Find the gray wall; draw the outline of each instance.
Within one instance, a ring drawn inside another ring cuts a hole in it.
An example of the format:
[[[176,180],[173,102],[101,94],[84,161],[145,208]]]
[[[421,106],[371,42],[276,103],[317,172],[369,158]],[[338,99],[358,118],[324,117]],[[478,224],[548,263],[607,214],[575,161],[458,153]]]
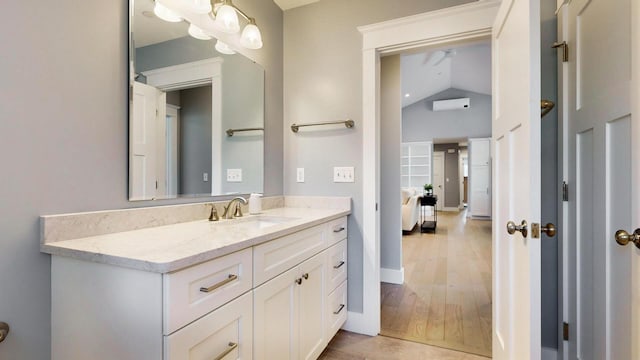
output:
[[[401,2],[382,0],[323,0],[316,3],[286,11],[284,17],[285,98],[284,107],[284,136],[285,155],[284,185],[285,195],[328,195],[352,197],[352,215],[349,219],[349,288],[349,311],[362,312],[362,200],[362,37],[356,27],[369,24],[470,2],[469,0],[405,0]],[[355,120],[355,128],[350,130],[321,128],[302,130],[297,134],[292,133],[288,127],[295,122],[310,122],[342,119],[349,117]],[[333,166],[355,166],[355,183],[332,183]],[[296,167],[305,167],[306,182],[296,183]]]
[[[416,141],[430,141],[434,139],[451,139],[465,137],[477,138],[491,136],[491,125],[492,107],[491,96],[457,89],[451,88],[403,108],[402,119],[402,130],[403,142]],[[470,97],[470,108],[458,110],[440,111],[432,111],[432,101],[439,100]]]
[[[380,238],[381,268],[400,270],[402,266],[402,230],[400,164],[401,154],[400,144],[401,134],[401,93],[400,54],[381,58],[381,77],[380,81],[381,117],[380,123],[381,133],[380,165],[382,170],[380,174],[380,188],[382,189],[380,197],[380,216],[382,220],[380,226]]]
[[[50,257],[39,252],[39,215],[158,205],[198,200],[128,202],[127,160],[128,154],[128,100],[127,95],[128,5],[126,1],[81,1],[63,0],[52,2],[5,0],[2,5],[12,13],[0,23],[0,42],[4,48],[0,70],[0,161],[2,168],[0,184],[0,320],[10,323],[12,330],[7,340],[0,345],[0,359],[41,360],[50,358],[50,334],[52,330],[50,324]],[[237,4],[257,18],[263,34],[265,48],[250,54],[266,69],[266,192],[271,195],[282,194],[282,13],[272,1],[256,0],[236,0]]]
[[[434,144],[434,151],[440,151],[444,152],[445,158],[444,163],[445,169],[444,173],[445,179],[445,193],[444,191],[445,199],[444,207],[458,208],[460,204],[460,185],[461,181],[459,178],[459,155],[458,151],[459,147],[457,143],[450,143],[448,144]],[[449,153],[448,149],[454,149],[455,153]]]
[[[180,113],[179,168],[179,194],[205,194],[211,192],[211,181],[203,181],[203,172],[211,176],[212,154],[212,125],[211,121],[212,113],[212,86],[203,86],[179,91],[181,104]]]
[[[558,234],[555,238],[549,239],[542,235],[544,241],[541,242],[542,272],[541,276],[542,330],[542,345],[551,348],[558,348],[559,325],[562,320],[559,316],[558,304],[559,298],[558,274],[559,268],[559,250],[563,246]],[[541,224],[550,222],[558,225],[558,191],[561,181],[558,177],[558,125],[556,108],[542,119],[541,128],[542,149],[541,158]],[[556,33],[557,23],[555,14],[556,2],[551,0],[541,1],[541,55],[542,85],[541,97],[558,103],[557,86],[557,51],[549,46],[556,41]]]

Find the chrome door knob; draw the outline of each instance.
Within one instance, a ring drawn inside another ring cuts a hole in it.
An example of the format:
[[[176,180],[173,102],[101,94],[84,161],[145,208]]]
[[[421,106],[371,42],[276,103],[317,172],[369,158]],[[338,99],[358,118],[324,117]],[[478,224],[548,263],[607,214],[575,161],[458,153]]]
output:
[[[517,231],[521,232],[522,236],[526,238],[528,234],[527,224],[526,220],[522,220],[520,225],[516,225],[513,221],[509,221],[507,224],[507,232],[511,235],[512,235]]]
[[[0,322],[0,343],[4,341],[8,335],[10,328],[8,324],[4,322]]]
[[[624,230],[620,230],[616,231],[615,236],[616,241],[619,245],[624,246],[625,246],[630,242],[634,243],[638,249],[639,247],[640,249],[640,228],[638,228],[631,234]]]

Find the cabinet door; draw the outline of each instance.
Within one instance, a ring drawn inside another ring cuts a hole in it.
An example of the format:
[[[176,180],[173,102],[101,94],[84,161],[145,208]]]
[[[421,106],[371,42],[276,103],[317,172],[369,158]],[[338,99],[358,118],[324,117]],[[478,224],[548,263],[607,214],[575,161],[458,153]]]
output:
[[[470,203],[472,216],[491,216],[491,196],[490,189],[491,185],[490,180],[490,166],[471,166],[471,199]]]
[[[327,296],[326,288],[327,276],[326,260],[327,250],[300,264],[300,273],[302,277],[302,283],[299,287],[299,337],[300,354],[299,358],[304,360],[313,359],[317,359],[328,343],[326,336],[325,323],[326,300]]]
[[[295,267],[267,282],[254,290],[254,360],[291,360],[298,359],[298,288],[302,286],[296,280],[300,279],[299,268]]]
[[[252,358],[252,294],[249,292],[236,299],[171,335],[164,338],[165,360],[201,360],[222,359],[226,360],[239,359],[246,360]]]

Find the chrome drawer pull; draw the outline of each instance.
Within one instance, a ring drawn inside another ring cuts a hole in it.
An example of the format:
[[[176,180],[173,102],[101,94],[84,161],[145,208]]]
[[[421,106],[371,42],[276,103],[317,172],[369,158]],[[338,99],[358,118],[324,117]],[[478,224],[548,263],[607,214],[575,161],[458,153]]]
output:
[[[333,266],[334,269],[338,269],[342,267],[345,263],[345,261],[340,261],[338,265]]]
[[[208,293],[213,291],[233,281],[238,279],[238,276],[233,274],[229,274],[227,279],[224,280],[220,282],[209,287],[201,287],[200,290],[201,292]]]
[[[238,347],[238,345],[237,343],[229,342],[228,346],[229,346],[225,351],[213,359],[214,360],[221,360]]]
[[[335,229],[333,231],[334,233],[338,233],[343,231],[346,229],[343,227],[339,227],[341,228]]]
[[[333,312],[333,313],[337,315],[338,314],[342,311],[345,306],[344,304],[341,304],[338,310]]]

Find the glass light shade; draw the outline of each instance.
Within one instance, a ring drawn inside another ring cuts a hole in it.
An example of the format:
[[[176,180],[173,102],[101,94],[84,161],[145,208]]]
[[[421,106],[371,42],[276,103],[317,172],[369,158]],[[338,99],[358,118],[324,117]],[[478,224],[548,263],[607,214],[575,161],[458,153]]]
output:
[[[232,55],[236,53],[235,51],[228,46],[229,45],[219,40],[216,43],[215,47],[216,51],[223,54]]]
[[[207,0],[188,0],[189,6],[190,9],[194,12],[200,14],[206,14],[212,11],[211,1]]]
[[[223,5],[218,8],[215,19],[215,25],[222,31],[228,33],[235,33],[239,32],[240,28],[238,17],[236,10],[232,7],[228,5]]]
[[[206,34],[202,29],[198,27],[193,24],[190,24],[188,31],[189,35],[197,39],[204,40],[208,40],[212,39],[212,37]]]
[[[172,10],[167,7],[156,0],[155,3],[154,10],[154,14],[159,18],[165,21],[170,22],[178,22],[182,21],[182,18]]]
[[[246,25],[242,33],[240,41],[241,45],[249,49],[260,49],[263,45],[260,30],[255,24],[251,23]]]

